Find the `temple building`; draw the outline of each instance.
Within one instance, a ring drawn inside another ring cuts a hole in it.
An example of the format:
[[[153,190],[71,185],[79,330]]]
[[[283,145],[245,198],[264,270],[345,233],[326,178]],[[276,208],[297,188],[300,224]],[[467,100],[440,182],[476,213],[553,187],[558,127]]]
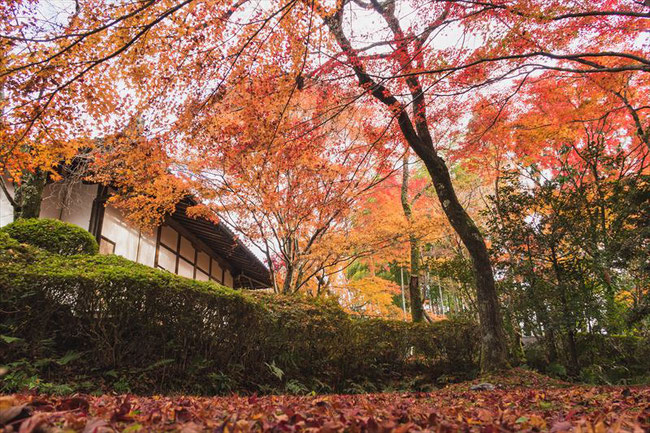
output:
[[[106,203],[112,191],[109,187],[93,183],[80,182],[72,185],[52,182],[46,186],[41,207],[40,217],[57,219],[74,224],[89,231],[98,240],[100,254],[115,254],[145,265],[161,269],[185,277],[203,281],[213,281],[234,288],[258,289],[271,287],[269,270],[226,226],[200,218],[189,218],[185,210],[194,204],[190,197],[178,203],[174,213],[166,218],[164,224],[151,231],[141,230],[128,222],[120,210]],[[13,208],[5,195],[0,190],[0,227],[13,222]],[[12,195],[11,182],[6,182],[9,191]]]

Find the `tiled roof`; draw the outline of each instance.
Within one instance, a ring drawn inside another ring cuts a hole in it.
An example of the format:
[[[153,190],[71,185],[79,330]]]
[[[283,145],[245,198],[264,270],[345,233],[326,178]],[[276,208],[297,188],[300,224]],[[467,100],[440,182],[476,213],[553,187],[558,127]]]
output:
[[[236,288],[242,288],[255,289],[271,287],[270,273],[267,267],[240,241],[236,237],[234,233],[223,224],[219,223],[216,224],[203,218],[192,218],[187,216],[187,208],[195,204],[194,199],[186,198],[178,204],[172,218],[182,225],[227,261],[234,269],[233,275]]]

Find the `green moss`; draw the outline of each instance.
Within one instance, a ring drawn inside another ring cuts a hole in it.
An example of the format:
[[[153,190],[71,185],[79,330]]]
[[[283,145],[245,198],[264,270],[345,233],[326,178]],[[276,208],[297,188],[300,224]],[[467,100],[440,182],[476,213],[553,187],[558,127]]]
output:
[[[64,255],[87,254],[92,255],[98,253],[98,246],[96,241],[88,231],[82,229],[77,226],[54,219],[18,219],[0,230],[20,242],[31,245],[52,253]]]

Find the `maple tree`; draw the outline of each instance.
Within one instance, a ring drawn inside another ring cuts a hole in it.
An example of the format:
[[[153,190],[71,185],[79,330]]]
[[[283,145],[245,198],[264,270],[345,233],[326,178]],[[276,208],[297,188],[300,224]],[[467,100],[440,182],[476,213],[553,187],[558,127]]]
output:
[[[520,86],[521,101],[499,112],[498,119],[486,134],[484,118],[493,118],[498,106],[488,99],[478,102],[465,150],[471,168],[480,161],[494,161],[490,179],[494,181],[494,194],[491,200],[489,230],[496,265],[503,277],[501,283],[508,297],[511,326],[542,337],[548,353],[548,362],[558,362],[558,347],[567,346],[569,373],[576,375],[579,370],[578,336],[592,333],[594,328],[607,329],[609,333],[621,332],[620,311],[626,301],[633,309],[642,304],[648,280],[637,259],[646,254],[647,232],[643,227],[647,219],[648,149],[635,117],[612,89],[641,105],[647,104],[647,94],[628,87],[630,77],[618,76],[605,81],[586,76],[559,76],[552,74],[542,74]],[[482,136],[481,144],[473,139],[476,133]]]
[[[422,276],[425,266],[420,266],[422,253],[434,242],[444,235],[446,227],[442,211],[436,204],[430,179],[425,169],[406,152],[402,157],[401,173],[395,173],[373,189],[365,200],[359,204],[359,208],[352,216],[353,232],[359,239],[356,244],[373,245],[373,250],[356,261],[365,272],[355,274],[355,278],[382,274],[382,278],[387,278],[402,286],[405,284],[403,271],[406,270],[407,296],[413,321],[431,320],[423,309],[423,295],[424,289]],[[386,275],[387,269],[399,269],[398,274]]]
[[[334,290],[338,296],[339,302],[345,310],[353,314],[363,317],[377,317],[395,319],[403,319],[403,314],[402,309],[394,303],[395,296],[400,295],[400,288],[396,283],[377,276],[365,276],[360,278],[344,281],[339,285],[335,285]]]
[[[159,140],[147,140],[143,130],[137,140],[120,138],[106,143],[104,151],[93,166],[95,179],[118,186],[124,193],[112,197],[112,202],[126,211],[135,222],[142,223],[152,218],[161,218],[187,193],[203,198],[203,202],[189,210],[193,214],[219,219],[256,246],[269,262],[274,291],[286,294],[308,291],[316,295],[325,294],[329,275],[363,252],[351,250],[346,239],[347,218],[358,198],[392,172],[392,150],[379,141],[372,125],[363,120],[364,110],[342,116],[317,129],[310,125],[318,120],[311,117],[310,108],[330,93],[304,91],[289,103],[279,93],[292,91],[293,81],[280,78],[267,81],[241,82],[220,97],[219,103],[203,109],[199,115],[188,115],[192,122],[181,133],[193,135],[193,151],[164,153]],[[143,189],[144,179],[150,177],[155,180]]]
[[[251,96],[245,110],[250,110],[250,117],[244,113],[243,119],[251,119],[262,112],[261,123],[249,120],[242,132],[241,108],[231,124],[219,116],[210,116],[213,127],[207,141],[217,145],[201,156],[200,165],[191,167],[191,172],[206,173],[202,178],[202,188],[215,192],[213,208],[238,232],[244,235],[262,251],[273,268],[271,272],[277,291],[288,294],[308,290],[319,295],[326,292],[330,275],[362,252],[352,251],[345,246],[351,241],[345,238],[349,229],[348,216],[358,199],[392,171],[390,156],[392,152],[373,137],[372,127],[361,120],[360,114],[355,115],[356,120],[342,117],[317,129],[308,124],[319,120],[310,118],[306,107],[318,102],[310,101],[306,91],[294,100],[281,122],[268,124],[268,119],[274,119],[284,107],[282,98],[275,99],[276,103],[258,97],[261,92],[248,89],[243,91]],[[223,141],[233,140],[233,130],[237,130],[236,145],[220,151]],[[245,96],[232,92],[233,105],[240,106]],[[224,109],[227,116],[232,116],[233,111],[231,106]],[[297,122],[305,125],[307,132],[296,127]],[[319,99],[323,96],[315,93],[312,98]]]

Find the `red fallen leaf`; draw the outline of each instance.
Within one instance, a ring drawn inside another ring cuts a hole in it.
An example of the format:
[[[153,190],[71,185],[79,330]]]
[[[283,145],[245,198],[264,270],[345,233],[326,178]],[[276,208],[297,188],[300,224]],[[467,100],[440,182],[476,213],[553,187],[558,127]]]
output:
[[[343,424],[337,422],[329,421],[324,424],[323,425],[320,430],[320,433],[336,433],[342,431],[344,427]]]
[[[32,433],[36,431],[46,422],[44,415],[34,415],[21,423],[18,433]]]
[[[399,425],[393,429],[392,428],[392,433],[406,433],[412,430],[416,430],[417,428],[416,424],[410,423],[405,423],[407,424],[403,424]]]
[[[288,415],[283,413],[284,414],[277,414],[275,415],[275,419],[280,423],[285,423],[289,421],[289,417]]]
[[[180,429],[179,433],[199,433],[203,431],[203,429],[198,424],[191,422],[186,424]]]
[[[373,417],[370,417],[367,422],[366,426],[368,433],[379,433],[379,426],[378,424]]]
[[[152,410],[148,415],[148,421],[152,423],[157,423],[161,421],[163,417],[161,411],[159,410]]]
[[[388,433],[392,432],[395,428],[397,424],[394,420],[387,420],[380,424],[380,431],[383,433]]]
[[[85,398],[77,397],[73,397],[71,398],[67,398],[62,400],[57,404],[56,409],[61,411],[74,410],[79,410],[83,413],[87,413],[89,408],[89,402]]]
[[[294,424],[305,421],[305,418],[299,413],[295,413],[290,417],[290,421],[293,425]]]
[[[15,422],[19,420],[27,418],[31,415],[32,411],[30,407],[26,405],[20,405],[18,406],[14,406],[4,409],[0,410],[0,427],[10,423]]]
[[[110,433],[114,430],[109,426],[108,422],[102,419],[98,418],[94,418],[89,420],[86,424],[82,432],[83,433]]]
[[[486,409],[480,408],[482,409],[479,409],[477,414],[478,418],[479,419],[483,422],[488,423],[493,422],[494,418],[494,414],[490,411]]]
[[[188,422],[192,419],[192,415],[190,411],[188,409],[184,408],[179,408],[175,409],[175,418],[176,422],[179,422],[184,423]]]
[[[134,420],[130,414],[131,408],[131,404],[126,397],[122,402],[118,408],[111,417],[111,423],[118,422],[129,422]]]

